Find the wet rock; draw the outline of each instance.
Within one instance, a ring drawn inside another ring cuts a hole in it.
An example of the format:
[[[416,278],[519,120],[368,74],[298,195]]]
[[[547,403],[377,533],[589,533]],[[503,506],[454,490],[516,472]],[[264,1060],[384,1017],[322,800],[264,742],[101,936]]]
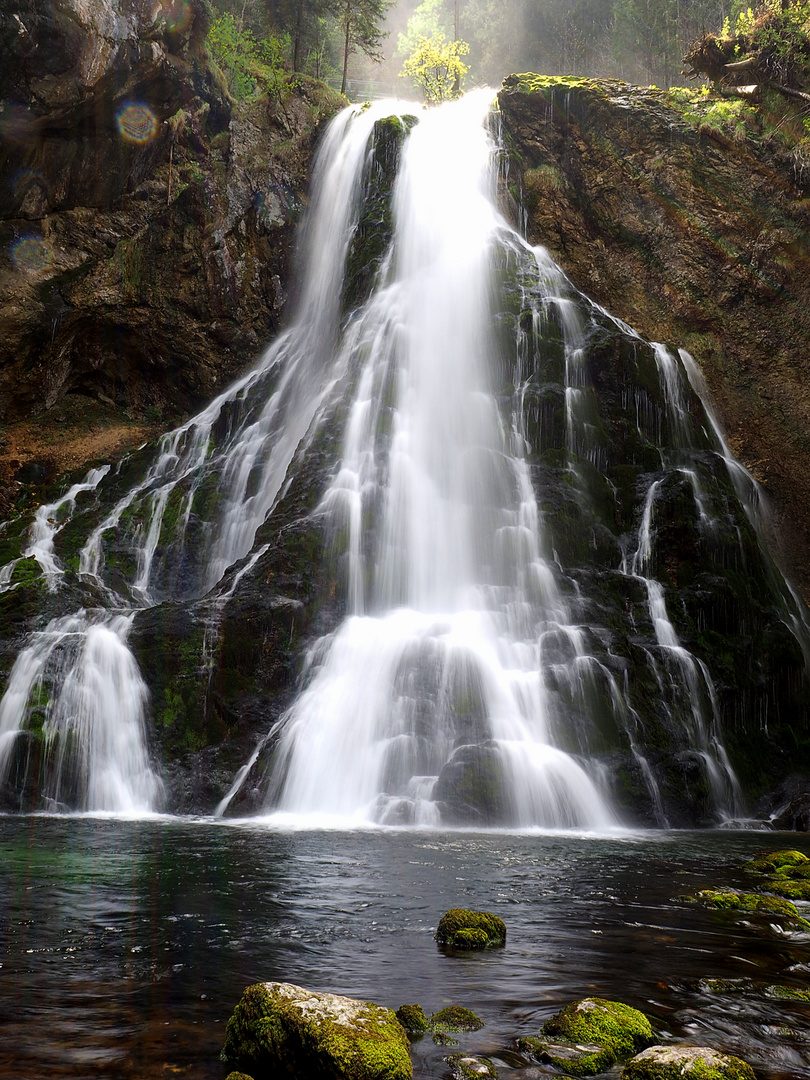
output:
[[[739,1058],[721,1053],[709,1048],[681,1046],[651,1046],[628,1062],[622,1073],[622,1080],[681,1080],[686,1076],[699,1077],[703,1080],[756,1080],[752,1067]]]
[[[622,1003],[599,998],[587,998],[569,1004],[544,1024],[539,1038],[520,1040],[519,1047],[533,1055],[538,1061],[549,1063],[571,1075],[588,1076],[604,1071],[617,1061],[627,1057],[653,1042],[654,1036],[649,1020],[639,1011]]]
[[[173,5],[182,18],[168,15],[166,6],[104,0],[24,0],[13,14],[0,14],[0,46],[5,62],[0,77],[0,183],[6,195],[0,209],[0,416],[6,423],[51,408],[73,390],[142,415],[159,409],[174,417],[205,402],[278,331],[296,221],[305,202],[312,143],[319,124],[344,104],[342,97],[301,76],[282,103],[265,99],[237,104],[230,100],[204,49],[210,6],[203,0]],[[275,149],[284,142],[283,162]]]
[[[460,1054],[450,1055],[445,1059],[450,1067],[453,1080],[497,1080],[498,1073],[494,1064],[487,1058],[474,1057]]]
[[[403,1004],[396,1012],[396,1018],[402,1025],[409,1034],[418,1035],[423,1034],[430,1030],[430,1023],[427,1018],[421,1005],[417,1004]]]
[[[327,993],[318,993],[287,983],[269,982],[248,987],[228,1023],[222,1057],[226,1064],[249,1073],[253,1080],[291,1080],[303,1076],[317,1076],[326,1080],[411,1080],[412,1072],[407,1035],[392,1011],[374,1004]]]
[[[445,913],[440,921],[435,937],[439,944],[461,949],[475,949],[506,945],[506,928],[504,922],[498,917],[486,912],[477,912],[464,909],[450,909]]]
[[[742,869],[752,873],[773,873],[803,866],[810,861],[804,853],[796,850],[789,849],[771,852],[759,853],[755,858],[744,863]]]
[[[484,1022],[472,1011],[461,1006],[452,1005],[447,1007],[432,1015],[429,1022],[431,1027],[434,1031],[467,1032],[478,1030],[484,1026]]]
[[[798,832],[810,832],[810,793],[805,793],[794,798],[782,812],[772,819],[772,824],[775,829],[786,830]]]
[[[695,903],[712,908],[741,911],[786,919],[796,922],[805,927],[810,927],[809,923],[801,917],[794,904],[787,899],[773,896],[750,893],[739,893],[731,891],[703,890],[693,896],[689,895],[676,898],[682,902]]]

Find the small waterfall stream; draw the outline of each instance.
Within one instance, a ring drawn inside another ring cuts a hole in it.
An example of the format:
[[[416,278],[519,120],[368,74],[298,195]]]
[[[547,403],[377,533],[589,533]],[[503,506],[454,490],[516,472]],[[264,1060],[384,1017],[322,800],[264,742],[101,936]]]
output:
[[[287,820],[606,829],[616,826],[616,754],[623,754],[658,825],[669,824],[657,758],[666,731],[714,821],[742,814],[745,800],[724,742],[720,698],[708,663],[684,645],[669,603],[678,572],[658,543],[671,500],[684,498],[697,543],[719,546],[732,569],[748,558],[744,530],[753,528],[763,542],[755,483],[725,448],[693,358],[642,341],[631,329],[580,296],[543,249],[529,247],[498,210],[499,151],[487,121],[493,93],[484,90],[413,118],[413,107],[389,102],[346,111],[333,122],[319,151],[296,316],[258,365],[187,423],[114,469],[96,470],[36,514],[21,556],[0,569],[0,592],[13,593],[35,562],[45,586],[41,621],[19,651],[0,705],[0,781],[24,787],[37,775],[37,806],[138,813],[162,807],[161,767],[150,751],[149,671],[140,670],[127,641],[137,614],[164,603],[207,603],[206,647],[212,665],[220,620],[241,582],[257,572],[273,544],[272,517],[329,424],[336,444],[308,517],[323,537],[323,557],[337,568],[340,618],[308,638],[296,700],[260,739],[216,812],[236,806],[248,776],[263,787],[261,812]],[[389,204],[374,219],[383,235],[366,296],[345,300],[385,130],[398,165]],[[781,621],[806,649],[803,609],[761,549]],[[603,385],[595,354],[622,368],[620,392]],[[728,548],[728,522],[739,518],[736,549]]]

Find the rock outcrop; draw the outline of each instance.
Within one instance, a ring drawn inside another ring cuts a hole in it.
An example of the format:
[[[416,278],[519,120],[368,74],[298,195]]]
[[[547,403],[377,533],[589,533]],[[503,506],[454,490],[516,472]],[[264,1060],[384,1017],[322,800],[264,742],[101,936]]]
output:
[[[607,81],[534,79],[512,76],[499,96],[502,118],[522,179],[529,239],[547,246],[577,287],[649,339],[684,347],[699,360],[734,452],[763,485],[773,511],[773,545],[795,584],[810,596],[810,384],[807,377],[810,346],[810,173],[801,154],[787,151],[779,138],[742,124],[729,133],[717,126],[689,124],[666,91]]]
[[[28,452],[29,438],[16,439],[14,424],[37,414],[49,426],[55,404],[90,398],[112,412],[98,423],[118,428],[139,421],[128,444],[142,442],[144,421],[154,431],[207,401],[235,372],[250,362],[278,330],[286,295],[294,228],[304,204],[313,143],[320,124],[343,104],[340,97],[303,76],[287,83],[277,98],[234,103],[207,56],[204,41],[209,10],[203,0],[168,0],[153,5],[134,0],[23,2],[0,14],[0,191],[0,421],[7,425],[7,448],[0,447],[0,484],[5,480],[7,504],[20,468],[36,462],[47,480],[66,465],[80,465],[81,452],[60,461],[46,450]],[[104,457],[104,442],[86,457]],[[121,450],[120,437],[109,453]]]

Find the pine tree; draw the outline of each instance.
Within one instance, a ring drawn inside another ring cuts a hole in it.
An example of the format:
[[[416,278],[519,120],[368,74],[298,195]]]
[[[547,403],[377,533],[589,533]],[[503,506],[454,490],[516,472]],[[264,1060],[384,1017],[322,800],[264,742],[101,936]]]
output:
[[[343,42],[343,67],[341,93],[346,93],[348,62],[350,55],[358,49],[371,59],[378,62],[382,59],[381,43],[387,32],[382,29],[382,22],[388,10],[393,4],[394,0],[332,0],[328,8],[336,20],[341,31]]]

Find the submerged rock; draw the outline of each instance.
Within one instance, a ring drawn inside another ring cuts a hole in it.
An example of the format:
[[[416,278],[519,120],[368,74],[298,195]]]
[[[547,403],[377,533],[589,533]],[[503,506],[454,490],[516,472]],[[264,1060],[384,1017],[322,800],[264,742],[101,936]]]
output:
[[[617,1061],[630,1055],[653,1042],[654,1036],[649,1020],[639,1011],[622,1003],[593,997],[571,1003],[544,1024],[539,1038],[520,1040],[519,1047],[530,1053],[539,1061],[551,1064],[573,1076],[587,1076],[603,1072]]]
[[[733,1056],[720,1053],[710,1048],[682,1046],[652,1046],[633,1058],[625,1067],[621,1075],[623,1080],[682,1080],[685,1076],[701,1080],[755,1080],[754,1070],[743,1060]]]
[[[506,928],[504,923],[499,917],[486,912],[476,912],[464,909],[449,909],[440,921],[435,937],[438,943],[460,949],[476,949],[506,945]]]
[[[378,1005],[332,994],[315,992],[287,983],[270,982],[248,986],[228,1023],[222,1057],[226,1064],[248,1071],[253,1080],[285,1080],[309,1075],[320,1080],[411,1080],[412,1072],[407,1035],[392,1011]]]

